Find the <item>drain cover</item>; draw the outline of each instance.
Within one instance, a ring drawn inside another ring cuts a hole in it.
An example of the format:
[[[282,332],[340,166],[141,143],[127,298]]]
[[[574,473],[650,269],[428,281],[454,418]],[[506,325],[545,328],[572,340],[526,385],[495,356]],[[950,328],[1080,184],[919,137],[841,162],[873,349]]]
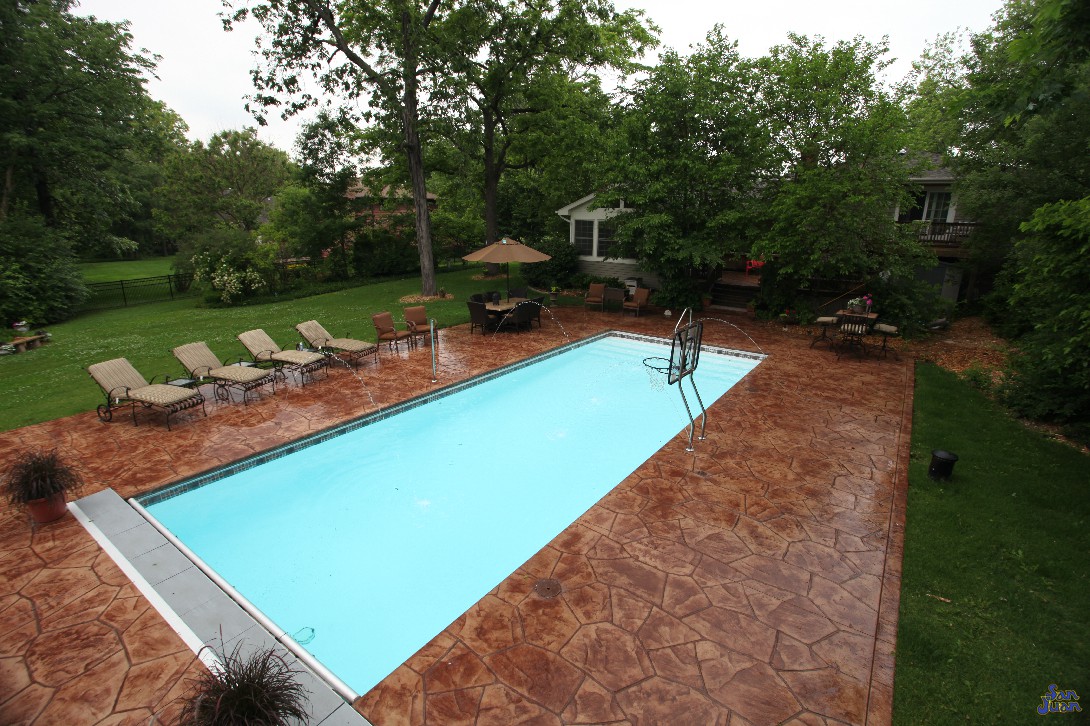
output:
[[[536,594],[545,599],[552,599],[558,596],[561,591],[561,585],[559,581],[555,579],[543,579],[536,582],[533,589]]]

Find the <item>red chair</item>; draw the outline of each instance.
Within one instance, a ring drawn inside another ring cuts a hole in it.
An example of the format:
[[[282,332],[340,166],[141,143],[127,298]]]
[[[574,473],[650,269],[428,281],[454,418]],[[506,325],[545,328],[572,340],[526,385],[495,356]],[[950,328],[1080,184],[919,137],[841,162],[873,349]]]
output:
[[[763,260],[746,260],[745,273],[746,277],[748,277],[751,270],[754,269],[759,269],[763,267],[765,263]]]

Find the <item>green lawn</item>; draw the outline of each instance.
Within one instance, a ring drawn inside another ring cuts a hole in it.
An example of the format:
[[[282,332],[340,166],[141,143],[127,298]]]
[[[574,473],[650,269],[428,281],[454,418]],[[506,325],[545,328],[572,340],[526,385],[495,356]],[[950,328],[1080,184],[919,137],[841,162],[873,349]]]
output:
[[[108,282],[160,276],[172,274],[172,266],[176,257],[156,257],[139,260],[86,263],[80,264],[79,268],[86,282],[90,283],[103,282]]]
[[[289,301],[230,308],[198,308],[199,297],[88,313],[67,322],[47,327],[54,337],[51,343],[26,353],[0,357],[0,431],[85,411],[92,411],[104,398],[85,369],[89,364],[124,356],[147,378],[164,373],[178,378],[184,372],[170,351],[178,345],[197,340],[205,340],[221,360],[247,355],[235,336],[246,330],[263,327],[282,347],[294,346],[300,339],[293,325],[308,319],[317,319],[334,335],[375,340],[371,314],[388,310],[400,321],[404,305],[397,300],[420,291],[419,277],[410,277]],[[439,274],[437,283],[453,296],[451,300],[427,303],[427,313],[442,327],[469,322],[465,300],[474,292],[504,289],[504,280],[472,280],[483,268],[474,266]],[[523,284],[515,264],[511,267],[511,286]]]
[[[919,364],[917,373],[904,563],[896,661],[894,719],[897,724],[1001,723],[1042,723],[1036,710],[1050,684],[1077,691],[1082,697],[1083,714],[1050,716],[1068,723],[1088,722],[1090,681],[1090,457],[1028,429],[954,375],[929,364]],[[949,482],[936,482],[926,477],[931,449],[945,449],[960,456]]]

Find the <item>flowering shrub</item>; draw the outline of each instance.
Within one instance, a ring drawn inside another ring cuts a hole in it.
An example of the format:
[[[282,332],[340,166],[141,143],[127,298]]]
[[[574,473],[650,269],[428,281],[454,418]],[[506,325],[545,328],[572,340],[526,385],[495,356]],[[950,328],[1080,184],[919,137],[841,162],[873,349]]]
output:
[[[263,291],[267,288],[267,284],[260,274],[247,263],[243,268],[225,255],[217,260],[209,253],[193,255],[194,282],[208,282],[216,290],[220,292],[220,299],[226,304],[230,304],[250,295]]]

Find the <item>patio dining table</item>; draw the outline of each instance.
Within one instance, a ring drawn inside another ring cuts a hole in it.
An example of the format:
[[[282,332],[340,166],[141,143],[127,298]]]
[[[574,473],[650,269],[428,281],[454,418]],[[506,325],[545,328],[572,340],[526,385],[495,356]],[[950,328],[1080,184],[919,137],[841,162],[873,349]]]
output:
[[[519,303],[526,302],[529,298],[517,297],[513,297],[497,302],[486,302],[486,309],[490,314],[503,315],[514,309]]]

